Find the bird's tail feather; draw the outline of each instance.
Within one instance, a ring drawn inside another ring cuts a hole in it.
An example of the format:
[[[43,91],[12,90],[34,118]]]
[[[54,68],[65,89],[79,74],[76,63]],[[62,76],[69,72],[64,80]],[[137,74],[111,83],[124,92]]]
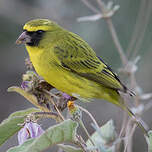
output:
[[[107,100],[114,104],[115,104],[121,108],[128,113],[128,115],[132,118],[133,118],[136,123],[142,130],[144,134],[144,135],[148,136],[148,129],[143,121],[136,116],[125,103],[124,99],[123,98],[120,94],[121,93],[112,91],[109,97],[108,99],[107,97]],[[131,94],[131,91],[130,92]]]
[[[125,110],[128,114],[128,115],[134,119],[136,123],[142,130],[144,134],[144,135],[148,136],[148,128],[146,124],[145,126],[145,122],[139,118],[137,118],[135,114],[125,105],[121,106],[123,110]]]
[[[135,92],[131,91],[132,90],[127,89],[126,93],[127,93],[131,96],[136,96]]]

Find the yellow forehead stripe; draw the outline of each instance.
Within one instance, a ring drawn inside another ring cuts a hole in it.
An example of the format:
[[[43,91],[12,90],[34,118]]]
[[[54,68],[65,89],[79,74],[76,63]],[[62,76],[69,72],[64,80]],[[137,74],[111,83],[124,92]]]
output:
[[[55,23],[47,19],[34,19],[36,20],[32,20],[26,23],[23,28],[25,30],[32,31],[43,30],[47,30],[51,29],[51,28]]]
[[[41,26],[33,26],[27,25],[25,24],[23,28],[24,30],[31,31],[44,30],[45,31],[50,29],[50,27],[48,26],[43,26],[45,25]]]

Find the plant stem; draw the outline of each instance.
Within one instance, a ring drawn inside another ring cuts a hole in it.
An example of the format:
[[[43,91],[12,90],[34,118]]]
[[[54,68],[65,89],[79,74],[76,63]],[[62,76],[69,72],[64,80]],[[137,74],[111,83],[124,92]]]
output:
[[[120,56],[122,62],[124,66],[128,63],[128,60],[125,54],[124,53],[123,49],[119,41],[116,31],[112,22],[111,18],[104,18],[107,23],[109,29],[114,43],[116,48],[117,48],[117,50]],[[101,10],[102,14],[105,14],[106,13],[104,7],[105,7],[103,2],[101,1],[103,0],[97,0],[97,4],[98,3]]]
[[[81,0],[89,9],[98,14],[99,13],[101,12],[96,8],[87,0]]]
[[[88,132],[82,120],[79,120],[79,124],[83,129],[88,137],[88,138],[94,147],[95,145]]]
[[[50,101],[55,108],[59,115],[63,121],[65,120],[59,109],[57,107],[55,103],[52,99],[52,96],[49,91],[48,91],[44,89],[42,90],[50,97]]]
[[[146,1],[141,0],[140,3],[139,9],[136,21],[133,32],[131,36],[131,38],[127,51],[126,50],[128,58],[129,58],[132,53],[132,52],[134,49],[135,45],[138,40],[139,36],[140,38],[140,33],[142,32],[143,20],[145,17],[146,3]]]
[[[96,121],[92,115],[89,111],[77,105],[79,109],[80,109],[89,115],[93,122],[97,127],[99,127]]]

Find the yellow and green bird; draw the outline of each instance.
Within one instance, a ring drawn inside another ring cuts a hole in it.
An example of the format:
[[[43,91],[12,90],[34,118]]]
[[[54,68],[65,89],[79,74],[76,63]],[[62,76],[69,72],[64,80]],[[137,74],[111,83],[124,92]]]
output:
[[[132,117],[133,114],[124,103],[124,102],[119,93],[120,92],[131,93],[123,83],[119,79],[118,77],[106,63],[99,57],[96,54],[90,46],[79,36],[73,33],[66,30],[54,22],[50,20],[46,19],[37,19],[29,21],[25,24],[23,28],[23,32],[17,40],[17,44],[24,43],[29,54],[32,63],[37,73],[41,76],[50,84],[57,89],[68,94],[68,95],[73,96],[77,95],[81,98],[88,99],[104,99],[115,104],[128,112]]]

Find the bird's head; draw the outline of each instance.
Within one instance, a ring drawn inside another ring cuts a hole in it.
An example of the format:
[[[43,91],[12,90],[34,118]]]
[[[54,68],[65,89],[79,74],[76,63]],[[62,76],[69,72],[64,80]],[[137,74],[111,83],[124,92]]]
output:
[[[40,41],[45,37],[46,33],[48,33],[54,31],[55,31],[60,28],[56,23],[51,21],[47,19],[34,19],[36,20],[32,20],[28,22],[24,25],[22,34],[20,35],[16,41],[17,44],[22,44],[22,43],[29,46],[38,46]]]

